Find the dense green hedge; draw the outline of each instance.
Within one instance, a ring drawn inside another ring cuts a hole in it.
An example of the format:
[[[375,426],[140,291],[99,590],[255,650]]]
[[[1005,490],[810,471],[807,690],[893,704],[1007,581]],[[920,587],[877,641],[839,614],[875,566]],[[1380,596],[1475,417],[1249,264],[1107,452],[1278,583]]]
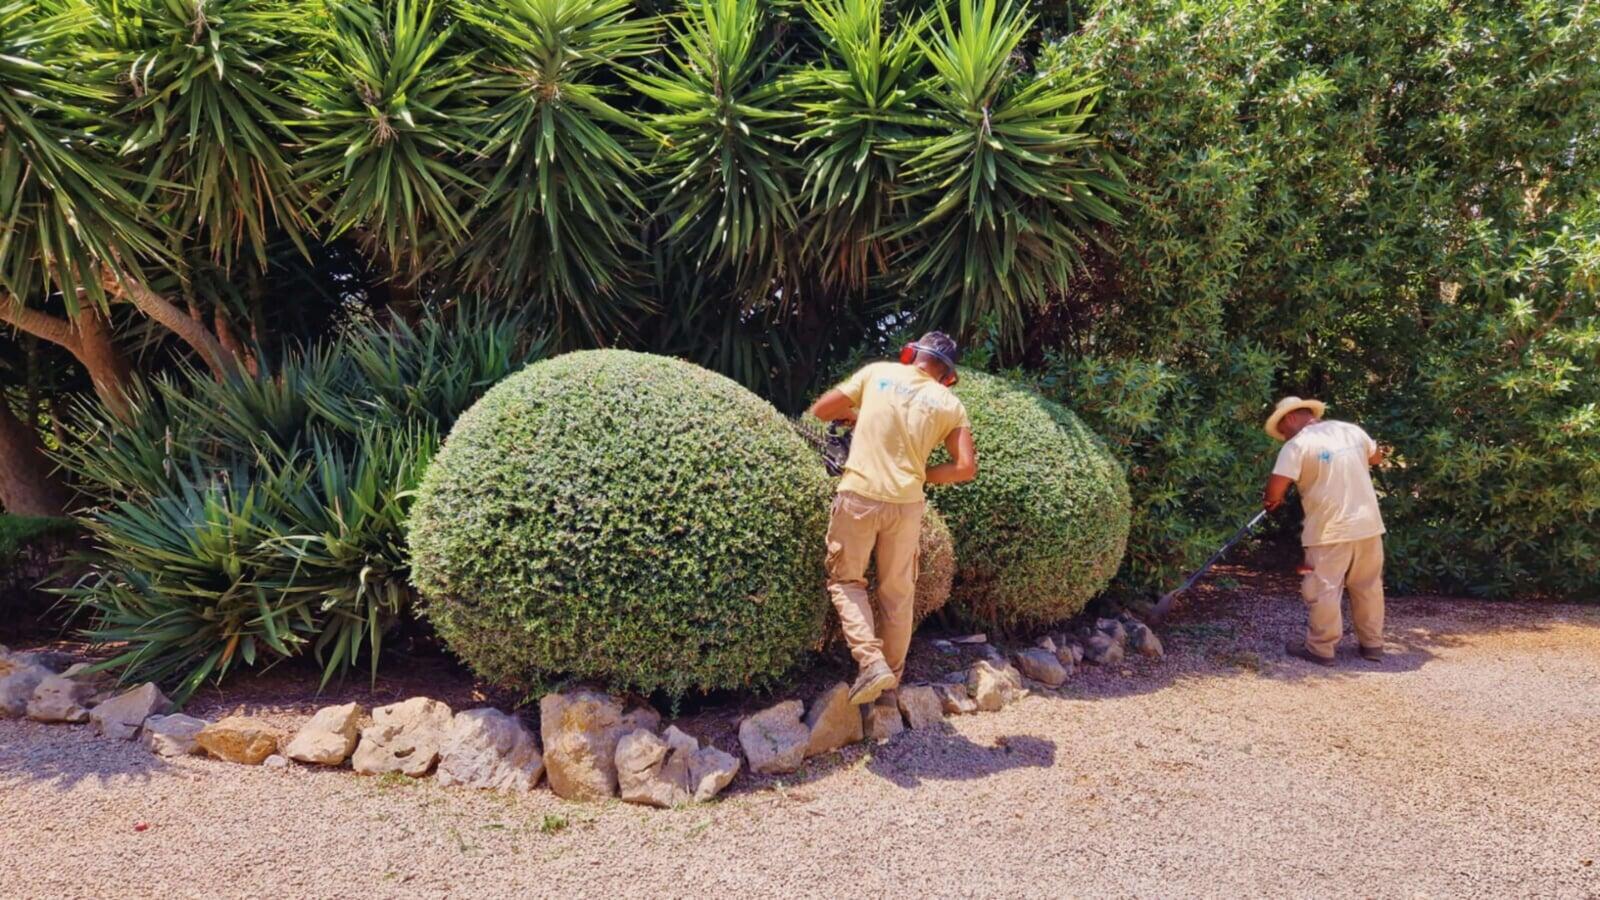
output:
[[[722,375],[671,358],[621,351],[584,351],[535,364],[492,389],[457,423],[423,482],[409,528],[416,584],[425,598],[424,612],[451,649],[486,679],[529,690],[554,673],[596,678],[619,687],[676,693],[760,684],[785,672],[820,642],[827,602],[820,586],[830,484],[811,451],[773,407]]]
[[[932,489],[932,495],[955,537],[957,575],[950,608],[973,623],[1004,627],[1046,624],[1073,616],[1107,585],[1120,566],[1129,532],[1130,502],[1126,476],[1103,442],[1069,411],[1025,387],[998,376],[965,372],[957,392],[969,412],[979,459],[979,475],[970,483]]]
[[[1377,474],[1388,529],[1390,586],[1500,596],[1541,593],[1592,598],[1600,577],[1600,379],[1596,376],[1600,301],[1600,12],[1593,4],[1484,0],[1099,0],[1040,62],[1107,73],[1095,128],[1131,158],[1132,201],[1082,290],[1068,296],[1072,330],[1036,337],[1060,396],[1106,435],[1131,469],[1139,515],[1125,588],[1167,586],[1256,505],[1274,450],[1255,428],[1281,394],[1320,397],[1335,417],[1358,422],[1395,449],[1395,466]],[[1291,513],[1276,519],[1292,535]]]

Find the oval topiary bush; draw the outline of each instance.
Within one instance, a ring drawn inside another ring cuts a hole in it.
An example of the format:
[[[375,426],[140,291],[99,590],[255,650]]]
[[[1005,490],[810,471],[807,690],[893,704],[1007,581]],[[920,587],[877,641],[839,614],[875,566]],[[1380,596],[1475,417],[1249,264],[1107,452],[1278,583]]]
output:
[[[1106,586],[1121,564],[1130,526],[1130,495],[1124,472],[1102,441],[1068,410],[1015,383],[989,374],[964,372],[956,392],[967,407],[980,460],[976,480],[962,485],[929,488],[954,536],[957,567],[950,609],[974,624],[1001,628],[1047,624],[1075,615]]]
[[[820,588],[830,483],[809,449],[774,408],[726,377],[671,358],[609,350],[572,353],[530,366],[493,388],[459,420],[421,483],[408,534],[423,611],[450,649],[482,676],[500,685],[531,691],[555,673],[602,680],[616,687],[675,694],[760,684],[784,673],[820,642],[828,602]]]

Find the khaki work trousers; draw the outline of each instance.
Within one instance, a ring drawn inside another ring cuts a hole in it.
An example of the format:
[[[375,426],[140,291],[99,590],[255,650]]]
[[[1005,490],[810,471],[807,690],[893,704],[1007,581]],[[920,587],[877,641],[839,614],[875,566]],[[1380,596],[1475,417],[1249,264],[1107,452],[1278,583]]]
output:
[[[1306,648],[1318,656],[1331,659],[1342,636],[1341,594],[1349,589],[1352,625],[1362,647],[1379,648],[1383,647],[1384,597],[1382,578],[1384,557],[1382,536],[1374,536],[1366,539],[1305,548],[1306,561],[1314,571],[1304,576],[1301,594],[1308,608],[1309,625],[1306,641]]]
[[[842,631],[857,665],[864,668],[879,661],[885,662],[898,679],[902,674],[913,627],[913,605],[918,562],[920,525],[925,503],[886,503],[844,491],[835,496],[826,538],[828,591],[839,616]],[[867,570],[875,555],[880,615],[877,621],[867,592]]]

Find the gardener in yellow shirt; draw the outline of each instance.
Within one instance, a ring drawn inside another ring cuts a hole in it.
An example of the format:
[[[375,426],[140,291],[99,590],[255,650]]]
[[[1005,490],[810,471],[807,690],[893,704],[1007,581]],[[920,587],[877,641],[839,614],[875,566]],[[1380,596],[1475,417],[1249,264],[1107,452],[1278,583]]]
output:
[[[924,483],[947,484],[967,481],[976,476],[976,457],[967,411],[950,389],[956,382],[957,349],[953,340],[941,332],[931,332],[902,350],[901,361],[869,364],[817,400],[809,412],[821,421],[853,421],[852,443],[832,507],[827,539],[828,590],[859,672],[850,694],[851,703],[866,704],[898,684],[911,638]],[[866,571],[875,556],[881,621],[875,621],[867,590]],[[926,464],[929,454],[942,443],[952,461],[928,469]]]
[[[1342,635],[1341,594],[1349,588],[1352,621],[1364,660],[1382,661],[1384,600],[1382,577],[1384,555],[1382,537],[1385,531],[1369,469],[1383,461],[1384,453],[1365,431],[1354,424],[1323,420],[1325,403],[1288,396],[1279,403],[1264,427],[1269,435],[1284,442],[1265,491],[1264,506],[1270,511],[1280,507],[1291,482],[1298,487],[1304,510],[1303,542],[1307,572],[1303,577],[1302,594],[1309,611],[1309,628],[1304,642],[1291,642],[1286,649],[1290,655],[1321,665],[1334,665],[1336,647]]]

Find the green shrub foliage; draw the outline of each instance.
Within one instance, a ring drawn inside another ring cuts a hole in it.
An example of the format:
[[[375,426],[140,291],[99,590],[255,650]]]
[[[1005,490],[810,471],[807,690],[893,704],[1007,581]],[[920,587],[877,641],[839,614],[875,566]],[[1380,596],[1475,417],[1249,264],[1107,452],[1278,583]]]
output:
[[[967,371],[957,389],[971,419],[979,460],[979,476],[966,484],[932,488],[932,495],[955,537],[957,573],[950,608],[970,622],[1004,628],[1052,623],[1076,614],[1107,585],[1120,566],[1129,532],[1130,500],[1126,476],[1103,442],[1069,411],[1021,385],[997,376]]]
[[[98,551],[91,573],[67,593],[88,616],[87,637],[122,647],[109,665],[123,667],[125,680],[163,680],[185,697],[207,677],[311,652],[325,666],[325,679],[365,658],[375,671],[382,638],[410,608],[409,567],[402,530],[412,493],[444,430],[487,386],[539,353],[540,345],[516,318],[466,311],[426,318],[416,328],[357,323],[342,336],[221,382],[193,370],[159,379],[135,395],[133,420],[122,424],[101,408],[84,409],[87,434],[69,445],[62,459],[94,501],[83,517]]]
[[[1076,328],[1056,370],[1062,394],[1114,439],[1133,473],[1141,514],[1125,585],[1151,587],[1203,559],[1208,545],[1255,503],[1274,450],[1246,425],[1265,416],[1277,394],[1315,395],[1395,448],[1395,465],[1376,474],[1388,527],[1390,587],[1502,596],[1526,592],[1591,597],[1600,578],[1600,379],[1595,375],[1600,328],[1600,64],[1600,10],[1586,4],[1428,0],[1265,2],[1246,0],[1102,0],[1051,51],[1076,69],[1108,73],[1095,127],[1130,158],[1131,202],[1085,287]],[[1196,491],[1203,468],[1215,470],[1217,480]],[[1292,514],[1277,523],[1292,534]]]
[[[423,481],[410,526],[415,582],[424,599],[424,613],[453,652],[497,685],[530,690],[557,673],[599,679],[615,686],[674,694],[760,684],[787,671],[820,642],[827,602],[820,586],[830,484],[808,448],[773,407],[723,376],[671,358],[621,351],[583,351],[537,363],[495,387],[458,422]]]

